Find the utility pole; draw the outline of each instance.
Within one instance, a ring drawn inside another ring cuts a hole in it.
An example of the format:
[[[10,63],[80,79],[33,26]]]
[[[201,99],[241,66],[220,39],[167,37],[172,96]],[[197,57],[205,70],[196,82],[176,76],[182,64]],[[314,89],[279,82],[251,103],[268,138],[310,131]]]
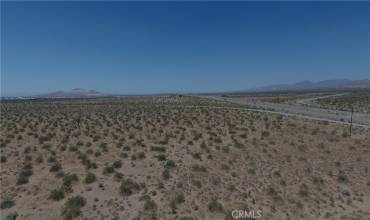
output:
[[[354,109],[352,105],[351,108],[351,112],[350,123],[349,134],[351,137],[352,129],[352,122]]]

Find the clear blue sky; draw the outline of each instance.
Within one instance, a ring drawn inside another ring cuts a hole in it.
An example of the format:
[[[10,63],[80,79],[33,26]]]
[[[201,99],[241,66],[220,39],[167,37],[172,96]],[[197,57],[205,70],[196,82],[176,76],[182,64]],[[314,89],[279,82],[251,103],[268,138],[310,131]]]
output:
[[[240,2],[60,2],[1,2],[1,91],[3,96],[36,94],[79,87],[109,93],[133,94],[171,92],[206,92],[236,90],[277,83],[290,83],[304,80],[347,79],[357,79],[370,78],[370,2]]]

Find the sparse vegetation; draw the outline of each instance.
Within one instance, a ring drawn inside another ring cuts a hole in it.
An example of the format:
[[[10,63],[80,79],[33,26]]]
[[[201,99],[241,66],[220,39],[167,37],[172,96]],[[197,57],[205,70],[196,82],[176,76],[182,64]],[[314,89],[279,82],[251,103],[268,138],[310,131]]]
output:
[[[2,123],[0,135],[2,193],[1,198],[2,218],[17,209],[18,218],[41,219],[150,219],[199,219],[200,213],[211,219],[223,218],[233,208],[263,208],[263,216],[282,218],[325,218],[326,212],[330,212],[328,219],[342,219],[342,209],[349,213],[356,213],[363,220],[370,190],[369,169],[369,130],[354,127],[350,136],[347,126],[252,111],[247,111],[234,104],[183,95],[177,96],[129,97],[82,100],[29,101],[1,103],[1,116]],[[81,118],[80,126],[76,125],[76,118]],[[51,218],[49,212],[57,210]]]

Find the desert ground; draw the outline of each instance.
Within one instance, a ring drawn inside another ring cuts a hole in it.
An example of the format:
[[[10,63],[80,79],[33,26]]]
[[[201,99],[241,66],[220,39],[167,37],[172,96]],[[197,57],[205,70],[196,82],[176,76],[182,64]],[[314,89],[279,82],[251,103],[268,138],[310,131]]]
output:
[[[174,95],[170,96],[129,97],[98,99],[11,101],[1,103],[1,162],[0,167],[1,195],[1,218],[26,220],[97,219],[120,220],[132,219],[151,220],[202,220],[255,219],[250,216],[233,216],[234,210],[260,211],[262,216],[253,216],[259,219],[310,219],[357,220],[370,219],[370,129],[354,126],[350,136],[347,124],[308,119],[265,112],[250,111],[241,104],[206,98]]]

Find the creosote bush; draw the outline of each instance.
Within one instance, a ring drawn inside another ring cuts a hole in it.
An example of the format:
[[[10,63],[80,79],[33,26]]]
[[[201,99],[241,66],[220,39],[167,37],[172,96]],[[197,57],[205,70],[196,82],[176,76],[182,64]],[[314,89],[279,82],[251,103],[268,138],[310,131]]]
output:
[[[114,162],[113,165],[114,168],[121,168],[122,166],[122,161],[120,160],[118,160]]]
[[[169,169],[164,169],[164,171],[162,173],[162,177],[166,180],[168,180],[171,176],[170,177],[170,173]]]
[[[61,170],[62,167],[61,166],[58,162],[54,163],[50,168],[50,172],[56,172],[60,170]]]
[[[96,181],[96,177],[94,173],[89,172],[89,174],[88,172],[85,178],[85,183],[89,184],[95,182]]]
[[[66,201],[66,202],[62,210],[62,214],[65,220],[70,220],[74,219],[80,215],[81,214],[81,210],[80,210],[86,203],[85,199],[81,196],[75,196],[70,198]]]
[[[123,195],[129,196],[138,191],[142,189],[144,187],[140,184],[135,182],[131,179],[123,179],[121,183],[120,190]]]
[[[157,207],[156,203],[151,199],[149,198],[145,200],[144,206],[144,210],[148,211],[149,210],[155,210]]]
[[[220,203],[216,200],[212,200],[208,205],[208,210],[212,212],[221,212],[223,211],[223,207],[221,203]]]
[[[166,160],[165,167],[166,168],[174,168],[176,165],[174,161],[172,160],[168,160],[167,162]]]
[[[110,165],[106,165],[108,166],[104,167],[103,172],[105,174],[110,174],[114,172],[114,167]]]
[[[25,184],[29,182],[29,177],[33,175],[32,166],[30,163],[26,163],[23,168],[21,172],[20,172],[18,176],[17,183],[19,185]]]
[[[1,209],[5,209],[13,207],[15,204],[15,203],[12,199],[8,198],[5,198],[1,203],[0,207]]]
[[[62,187],[65,192],[72,192],[72,184],[76,182],[78,182],[79,178],[78,177],[76,174],[68,174],[63,177],[63,183]]]
[[[51,199],[55,201],[58,201],[64,198],[64,190],[62,189],[55,189],[51,191],[49,197]]]

